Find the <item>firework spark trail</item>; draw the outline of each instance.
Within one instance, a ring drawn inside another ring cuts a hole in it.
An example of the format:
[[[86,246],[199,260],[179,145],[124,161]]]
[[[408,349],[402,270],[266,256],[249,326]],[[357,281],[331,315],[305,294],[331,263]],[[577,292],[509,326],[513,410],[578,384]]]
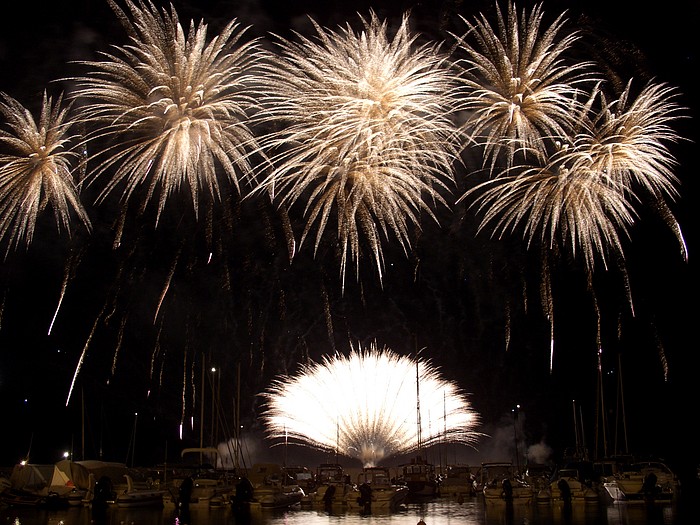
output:
[[[312,20],[318,37],[316,42],[297,34],[299,43],[278,38],[279,54],[274,56],[268,67],[268,96],[258,117],[262,124],[273,125],[277,130],[261,137],[261,144],[273,163],[272,172],[257,186],[257,191],[268,191],[272,198],[289,207],[302,200],[306,222],[301,238],[300,247],[315,227],[314,253],[318,251],[326,227],[330,224],[336,227],[341,277],[344,286],[348,255],[358,271],[365,242],[381,282],[383,270],[383,239],[393,235],[406,252],[411,244],[409,227],[420,228],[420,214],[424,212],[436,221],[432,206],[448,204],[442,196],[454,182],[454,162],[458,156],[458,131],[451,120],[457,84],[456,75],[436,45],[417,45],[405,15],[393,39],[387,35],[387,25],[372,12],[369,19],[360,17],[364,30],[356,34],[349,26],[336,32],[321,27]]]
[[[169,288],[176,269],[182,248],[181,247],[175,257],[171,266],[171,268],[166,280],[159,298],[153,320],[154,325],[157,320],[159,312],[161,307]]]
[[[278,439],[287,437],[301,444],[359,459],[365,465],[376,465],[384,458],[409,452],[441,442],[460,443],[473,446],[480,435],[476,430],[479,420],[467,399],[454,384],[441,378],[437,369],[425,361],[403,357],[385,348],[381,351],[373,343],[369,349],[351,348],[351,355],[325,358],[322,363],[305,364],[296,376],[285,376],[275,380],[270,388],[262,395],[265,400],[264,420],[270,437]],[[428,428],[437,430],[427,436],[421,435],[419,441],[416,420],[416,368],[420,384],[420,418]]]
[[[31,244],[38,218],[49,204],[52,208],[57,228],[71,233],[71,218],[73,213],[87,229],[91,229],[90,220],[78,196],[78,189],[73,173],[72,161],[81,160],[81,155],[76,151],[77,137],[70,134],[73,122],[69,116],[71,105],[63,107],[61,95],[55,102],[45,91],[38,121],[15,99],[4,93],[0,93],[0,114],[9,130],[0,129],[0,147],[6,151],[0,152],[0,241],[8,239],[7,253],[22,242],[27,245]]]
[[[67,271],[64,274],[64,279],[63,279],[60,293],[58,302],[53,316],[50,323],[48,330],[47,335],[51,335],[54,324],[57,317],[64,298],[68,283],[69,275]]]
[[[78,265],[79,255],[72,254],[66,263],[64,270],[64,275],[58,302],[48,330],[48,335],[51,335],[52,331],[54,325],[63,301],[69,281],[74,277]]]
[[[72,379],[67,397],[65,406],[67,407],[70,401],[75,383],[80,372],[88,349],[97,328],[97,327],[101,320],[104,313],[104,307],[96,318],[91,329],[90,333],[87,338],[75,369],[74,375]]]
[[[124,330],[126,325],[127,319],[126,314],[121,320],[118,332],[117,339],[113,356],[111,370],[111,375],[114,376],[116,370],[119,353],[123,342],[124,334]]]
[[[88,139],[107,143],[95,156],[101,159],[91,176],[93,181],[104,174],[114,171],[100,195],[100,201],[115,190],[123,191],[122,203],[126,205],[138,192],[141,187],[145,187],[144,207],[152,200],[157,200],[157,222],[170,196],[186,186],[197,217],[202,193],[215,200],[221,199],[218,167],[225,173],[227,181],[239,190],[239,176],[245,178],[254,172],[249,161],[250,152],[259,150],[255,137],[248,127],[248,112],[255,107],[257,97],[253,89],[256,65],[263,53],[257,40],[243,42],[244,29],[234,20],[225,26],[217,36],[207,41],[207,24],[191,24],[189,33],[185,33],[174,8],[160,10],[149,0],[137,3],[126,0],[127,15],[113,0],[107,0],[128,33],[130,44],[115,47],[115,54],[103,53],[103,61],[82,61],[90,70],[85,76],[75,79],[78,83],[73,97],[86,100],[80,110],[80,117],[94,129]]]

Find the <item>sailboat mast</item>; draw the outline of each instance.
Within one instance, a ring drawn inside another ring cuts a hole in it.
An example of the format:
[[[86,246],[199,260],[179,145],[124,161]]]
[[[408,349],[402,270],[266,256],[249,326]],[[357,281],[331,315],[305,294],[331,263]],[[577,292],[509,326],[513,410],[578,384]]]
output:
[[[417,404],[417,438],[418,450],[420,454],[422,447],[421,425],[420,406],[420,402],[419,379],[419,365],[416,353],[416,388],[417,396],[416,394]]]
[[[618,369],[617,386],[618,408],[617,406],[618,418],[622,417],[622,424],[624,443],[624,453],[629,454],[627,435],[626,416],[625,411],[624,394],[622,373],[621,364],[621,356],[618,352]],[[616,453],[617,451],[617,430],[618,426],[616,423]]]
[[[604,390],[602,368],[602,348],[599,347],[597,357],[598,361],[597,365],[598,369],[598,386],[596,410],[596,431],[595,433],[596,457],[599,449],[598,443],[599,435],[599,429],[602,430],[603,450],[603,457],[608,457],[606,427],[606,416],[604,400]],[[600,422],[600,429],[598,426]]]

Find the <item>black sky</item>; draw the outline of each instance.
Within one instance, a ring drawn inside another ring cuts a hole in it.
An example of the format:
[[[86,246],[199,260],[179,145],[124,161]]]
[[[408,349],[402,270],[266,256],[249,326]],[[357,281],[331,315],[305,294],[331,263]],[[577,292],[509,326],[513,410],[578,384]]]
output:
[[[207,353],[221,370],[226,400],[235,395],[236,366],[242,365],[245,425],[253,428],[258,407],[254,394],[276,373],[292,373],[300,360],[347,349],[347,341],[378,342],[404,354],[424,346],[434,363],[469,393],[489,432],[499,427],[517,403],[521,405],[528,444],[547,443],[559,454],[573,439],[571,408],[574,398],[585,413],[589,443],[593,444],[596,385],[596,331],[591,297],[576,263],[555,269],[556,300],[554,369],[549,371],[549,329],[537,300],[539,255],[514,240],[496,241],[475,233],[476,219],[463,207],[444,215],[441,229],[428,224],[409,258],[390,246],[383,288],[368,273],[360,286],[351,277],[343,295],[333,252],[322,249],[316,261],[304,252],[289,266],[272,212],[246,204],[238,210],[236,234],[226,249],[233,293],[222,293],[222,268],[204,269],[202,231],[183,229],[174,212],[159,233],[146,240],[144,230],[130,232],[140,241],[129,259],[111,250],[111,210],[95,207],[95,232],[68,240],[47,223],[29,249],[10,253],[0,269],[2,302],[0,333],[0,390],[4,425],[0,465],[12,465],[30,449],[37,462],[49,462],[69,445],[80,451],[81,398],[84,393],[88,426],[86,455],[124,461],[133,429],[134,412],[139,411],[140,458],[145,462],[182,447],[173,432],[181,415],[182,341],[197,340],[189,355]],[[635,315],[626,307],[617,272],[597,272],[595,286],[601,312],[606,381],[610,382],[608,411],[614,413],[614,372],[621,354],[631,446],[638,452],[665,456],[683,473],[693,472],[700,458],[692,433],[685,431],[697,416],[696,343],[692,335],[697,313],[694,264],[695,229],[690,219],[696,196],[696,144],[689,141],[672,148],[679,160],[680,198],[672,207],[688,243],[689,262],[683,262],[672,234],[653,213],[641,217],[626,248]],[[698,48],[694,32],[700,23],[697,2],[670,1],[653,10],[632,2],[583,2],[544,1],[545,13],[557,14],[566,8],[577,25],[597,34],[592,53],[607,57],[624,78],[657,79],[678,86],[691,118],[679,124],[681,136],[697,139],[697,91]],[[105,1],[69,0],[48,5],[25,2],[14,5],[0,36],[0,89],[31,107],[39,104],[43,90],[61,87],[53,81],[73,70],[72,60],[94,58],[94,51],[125,40]],[[282,2],[214,2],[174,2],[182,20],[205,18],[213,28],[235,17],[260,34],[307,28],[303,15],[310,14],[322,25],[334,28],[373,8],[381,15],[394,18],[411,7],[415,26],[423,32],[454,23],[457,12],[469,17],[493,6],[491,2]],[[64,406],[77,361],[125,260],[139,271],[119,286],[118,310],[130,312],[115,375],[110,374],[121,317],[99,323],[70,406]],[[192,267],[176,279],[167,315],[170,321],[159,342],[168,355],[161,385],[149,375],[155,335],[152,312],[181,240]],[[76,262],[52,335],[46,334],[59,299],[67,261]],[[505,349],[505,309],[511,309],[511,344]],[[331,343],[322,302],[326,296],[334,330]]]

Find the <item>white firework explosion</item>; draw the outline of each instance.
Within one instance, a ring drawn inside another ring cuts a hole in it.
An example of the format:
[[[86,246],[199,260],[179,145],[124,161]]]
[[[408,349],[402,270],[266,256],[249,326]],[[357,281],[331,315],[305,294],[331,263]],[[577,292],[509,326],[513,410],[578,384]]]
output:
[[[383,266],[382,242],[393,235],[406,252],[411,244],[410,227],[419,228],[422,212],[435,219],[433,205],[448,205],[442,196],[454,182],[453,165],[458,156],[457,130],[450,118],[455,103],[456,73],[435,44],[418,45],[405,15],[393,38],[389,38],[387,25],[373,13],[369,19],[360,18],[365,30],[355,33],[349,25],[342,31],[335,32],[322,28],[312,21],[318,33],[317,42],[298,35],[298,43],[279,38],[280,53],[270,65],[266,111],[260,115],[263,122],[275,126],[275,131],[260,140],[274,163],[272,171],[259,186],[288,207],[301,200],[307,220],[300,243],[315,229],[315,252],[327,226],[335,225],[343,281],[349,256],[358,268],[363,246],[367,248],[381,279]]]
[[[128,15],[112,0],[108,0],[130,37],[129,45],[116,46],[113,54],[104,53],[104,60],[82,62],[92,70],[79,81],[74,96],[82,99],[81,116],[95,131],[90,138],[94,142],[104,141],[107,145],[97,151],[101,160],[91,178],[114,171],[102,192],[102,198],[115,191],[123,191],[122,202],[127,204],[142,188],[144,192],[142,207],[156,199],[158,217],[171,195],[183,189],[188,191],[196,214],[203,195],[220,200],[220,188],[224,180],[239,190],[239,180],[252,174],[253,169],[249,161],[250,152],[258,150],[256,139],[248,126],[248,113],[256,104],[254,72],[262,53],[257,40],[243,41],[245,31],[236,20],[231,21],[212,40],[207,37],[207,24],[192,22],[188,33],[183,28],[174,7],[161,10],[148,0],[138,2],[126,1]],[[223,170],[226,178],[218,176],[217,169]]]
[[[74,122],[69,116],[70,105],[63,107],[61,96],[55,101],[44,92],[43,101],[39,117],[36,121],[29,111],[19,101],[4,93],[0,93],[0,114],[7,129],[0,129],[0,221],[0,240],[8,240],[7,251],[23,242],[27,245],[31,243],[38,218],[48,205],[52,208],[58,229],[71,232],[71,216],[75,216],[90,230],[90,220],[79,198],[78,186],[74,173],[82,157],[76,150],[79,138],[76,134],[71,132]]]
[[[439,371],[428,362],[401,356],[386,348],[380,350],[373,343],[369,349],[351,348],[351,355],[326,358],[322,362],[303,365],[297,376],[284,376],[275,380],[269,389],[261,395],[267,400],[263,418],[272,439],[290,439],[302,445],[358,459],[366,466],[377,465],[384,458],[411,452],[442,442],[459,443],[473,446],[481,434],[475,430],[480,421],[466,397],[455,384],[440,377]]]
[[[464,127],[473,140],[484,147],[484,163],[490,163],[492,170],[499,161],[512,166],[514,154],[519,151],[542,157],[547,154],[547,146],[573,126],[581,92],[578,85],[592,80],[592,63],[567,61],[567,54],[579,37],[575,32],[565,30],[566,18],[562,12],[549,27],[543,24],[544,15],[541,4],[536,4],[528,14],[524,10],[519,14],[514,3],[509,2],[505,16],[497,3],[497,20],[494,28],[483,13],[473,22],[465,21],[467,32],[457,38],[456,53],[465,55],[457,61],[463,69],[464,90],[460,108],[471,114]]]

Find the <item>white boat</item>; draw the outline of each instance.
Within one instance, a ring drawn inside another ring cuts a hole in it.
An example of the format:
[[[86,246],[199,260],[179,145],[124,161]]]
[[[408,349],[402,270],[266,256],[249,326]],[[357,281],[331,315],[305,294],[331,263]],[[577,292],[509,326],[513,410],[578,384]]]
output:
[[[12,506],[35,506],[51,508],[61,508],[81,505],[86,491],[81,489],[62,471],[54,464],[41,464],[21,463],[14,466],[10,476],[6,481],[7,485],[0,495],[0,502]]]
[[[599,495],[597,491],[587,484],[581,481],[578,470],[573,468],[562,468],[557,473],[549,485],[537,491],[536,497],[537,503],[553,504],[557,505],[578,504],[595,505],[599,503]]]
[[[432,498],[439,495],[439,484],[434,465],[426,461],[423,457],[419,455],[409,463],[401,465],[401,473],[399,477],[400,482],[404,484],[408,487],[410,498]]]
[[[366,467],[358,474],[356,486],[346,494],[346,504],[349,511],[360,511],[364,513],[373,513],[392,512],[398,509],[407,500],[409,493],[408,487],[402,484],[392,483],[388,467]]]
[[[350,476],[346,474],[342,466],[334,463],[324,463],[317,468],[316,475],[316,487],[314,491],[309,493],[309,497],[311,505],[317,507],[333,507],[338,508],[347,506],[347,497],[355,488],[351,481]]]
[[[285,508],[300,504],[306,493],[295,483],[290,484],[282,466],[275,463],[257,463],[252,466],[248,473],[247,477],[252,487],[252,497],[249,503],[251,508],[273,509],[278,508]]]
[[[481,487],[481,492],[487,505],[500,504],[519,504],[529,505],[534,500],[534,495],[532,487],[518,476],[511,462],[484,462],[481,467],[479,487]]]
[[[161,471],[169,473],[169,477],[164,484],[167,490],[164,501],[166,507],[180,505],[182,483],[189,477],[192,481],[191,491],[189,491],[189,508],[218,508],[229,504],[236,490],[236,485],[240,480],[240,476],[234,472],[220,467],[222,463],[218,449],[211,447],[194,447],[181,450],[182,463],[168,466]]]
[[[613,502],[632,501],[672,501],[679,490],[679,481],[673,471],[664,463],[660,461],[637,461],[620,467],[612,475],[603,477],[601,480],[604,490]]]
[[[140,486],[135,483],[131,475],[127,474],[125,476],[127,487],[124,491],[118,492],[115,498],[115,504],[119,507],[147,507],[162,508],[164,504],[163,498],[166,491],[155,488],[145,485]]]
[[[447,465],[445,475],[440,482],[440,495],[443,497],[451,497],[456,499],[469,497],[475,495],[475,477],[470,466],[466,465]]]

